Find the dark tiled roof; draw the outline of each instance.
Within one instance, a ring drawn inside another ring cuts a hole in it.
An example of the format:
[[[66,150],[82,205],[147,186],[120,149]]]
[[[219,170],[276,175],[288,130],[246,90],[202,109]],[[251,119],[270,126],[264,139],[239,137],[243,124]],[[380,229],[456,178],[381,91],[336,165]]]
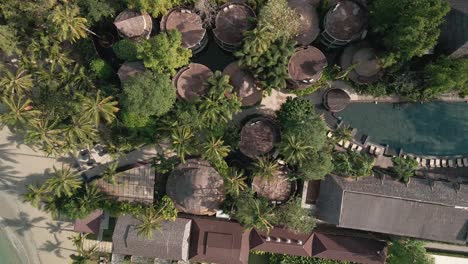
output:
[[[318,216],[328,222],[343,227],[419,238],[440,241],[465,244],[468,230],[468,185],[460,185],[458,190],[450,183],[436,181],[431,183],[425,179],[413,178],[408,186],[392,179],[381,180],[374,177],[369,177],[356,181],[336,176],[327,176],[321,187],[318,205]]]
[[[83,219],[79,219],[75,220],[74,225],[74,231],[79,232],[87,233],[98,234],[103,214],[102,210],[98,209],[90,214],[85,218]]]
[[[147,257],[152,257],[171,260],[188,260],[191,220],[189,219],[178,218],[174,221],[164,221],[159,229],[153,230],[153,239],[148,239],[139,235],[136,229],[136,227],[141,221],[129,216],[122,216],[118,218],[112,239],[113,241],[113,253],[127,255],[131,255]]]
[[[182,36],[182,46],[186,48],[192,48],[202,41],[206,33],[206,29],[203,27],[203,23],[201,18],[198,14],[191,10],[180,8],[174,8],[165,15],[162,19],[160,25],[161,30],[165,31],[176,30],[180,31]]]
[[[286,229],[280,228],[275,228],[271,230],[269,234],[254,229],[251,233],[250,238],[250,248],[253,250],[263,251],[267,252],[292,255],[309,257],[312,256],[312,246],[313,234],[301,234],[295,233]]]
[[[443,24],[441,28],[441,33],[439,38],[439,42],[437,48],[442,52],[450,55],[451,54],[456,57],[468,57],[468,1],[464,0],[452,0],[448,1],[452,9],[447,15]]]
[[[192,217],[192,227],[190,245],[190,261],[226,264],[247,264],[249,252],[249,231],[244,230],[240,224],[232,222],[205,218]]]
[[[225,43],[233,45],[237,45],[241,43],[244,37],[244,33],[254,27],[252,20],[255,16],[254,11],[247,5],[243,4],[231,3],[227,3],[219,8],[217,15],[215,19],[215,27],[213,30],[215,37]]]
[[[209,78],[213,76],[213,72],[209,68],[204,65],[196,63],[190,63],[189,65],[179,70],[173,80],[173,83],[177,91],[179,97],[185,100],[191,101],[196,100],[205,95],[207,91],[208,87],[206,82]]]
[[[126,9],[119,14],[115,19],[114,24],[121,34],[128,38],[132,38],[136,39],[140,37],[144,37],[148,36],[151,32],[152,28],[152,21],[151,17],[147,14],[128,9]]]

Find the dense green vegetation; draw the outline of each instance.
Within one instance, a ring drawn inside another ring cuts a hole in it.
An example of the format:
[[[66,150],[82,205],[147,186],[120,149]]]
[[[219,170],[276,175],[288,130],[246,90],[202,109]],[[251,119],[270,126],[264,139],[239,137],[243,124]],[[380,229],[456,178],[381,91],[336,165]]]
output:
[[[350,262],[337,261],[317,258],[305,257],[286,255],[280,254],[276,254],[261,252],[257,252],[253,254],[259,254],[262,256],[266,256],[268,262],[266,263],[277,264],[346,264]]]
[[[410,178],[415,175],[414,174],[417,168],[418,164],[416,160],[411,158],[396,157],[392,159],[393,163],[393,168],[392,168],[394,172],[400,180],[406,183],[410,182]]]
[[[431,256],[427,254],[426,250],[423,245],[423,242],[415,240],[409,239],[404,239],[400,240],[394,240],[390,245],[388,250],[388,254],[387,263],[392,264],[433,264],[434,260]]]
[[[356,179],[360,177],[365,177],[373,175],[372,170],[374,163],[374,158],[369,155],[365,153],[359,153],[349,151],[351,152],[335,152],[333,155],[334,173],[347,177],[352,177]]]

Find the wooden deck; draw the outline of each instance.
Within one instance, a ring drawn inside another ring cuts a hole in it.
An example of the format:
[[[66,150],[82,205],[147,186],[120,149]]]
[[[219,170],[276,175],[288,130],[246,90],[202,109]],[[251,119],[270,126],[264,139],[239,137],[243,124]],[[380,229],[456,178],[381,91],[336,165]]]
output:
[[[113,248],[112,242],[100,241],[88,239],[85,239],[83,245],[83,247],[85,250],[89,250],[95,247],[97,252],[108,253],[112,253],[112,246]]]

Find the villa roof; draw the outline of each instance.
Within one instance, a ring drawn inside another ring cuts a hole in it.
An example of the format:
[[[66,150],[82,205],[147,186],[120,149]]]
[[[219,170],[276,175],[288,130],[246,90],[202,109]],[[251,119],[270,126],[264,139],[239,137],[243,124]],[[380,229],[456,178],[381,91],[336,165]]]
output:
[[[261,176],[257,176],[253,178],[252,185],[252,189],[259,195],[266,198],[271,201],[280,201],[284,202],[290,197],[291,193],[292,186],[291,182],[287,176],[287,171],[284,169],[280,169],[274,173],[273,177],[269,179],[262,178]]]
[[[155,171],[151,164],[134,164],[128,169],[121,171],[121,175],[116,177],[116,184],[112,184],[101,178],[96,180],[96,184],[100,190],[108,195],[115,197],[120,201],[141,202],[151,204],[153,203],[154,195]]]
[[[255,79],[250,72],[242,70],[237,61],[231,63],[223,70],[223,74],[230,76],[229,82],[233,87],[235,92],[240,98],[243,106],[250,106],[254,105],[259,102],[262,98],[262,91],[255,83]]]
[[[269,153],[273,149],[279,138],[278,132],[273,121],[266,118],[261,117],[251,120],[243,126],[240,136],[240,143],[239,148],[242,153],[247,156],[254,159],[262,156]]]
[[[368,17],[367,12],[361,5],[354,1],[348,0],[344,0],[338,2],[334,7],[330,8],[325,17],[324,24],[325,29],[330,35],[336,39],[343,40],[352,40],[356,38],[366,29]]]
[[[200,16],[194,12],[188,9],[180,8],[174,8],[167,13],[162,19],[160,25],[162,31],[167,31],[176,29],[181,32],[182,36],[182,46],[186,48],[192,48],[202,41],[206,34],[206,30],[203,26],[203,22]]]
[[[268,234],[265,232],[254,229],[251,231],[250,240],[250,249],[255,250],[268,252],[282,254],[310,257],[312,256],[312,248],[313,234],[306,234],[296,233],[286,229],[282,228],[272,228]]]
[[[249,236],[250,232],[237,223],[221,220],[215,220],[211,218],[204,218],[192,217],[192,227],[190,249],[190,261],[199,262],[231,264],[248,264],[249,248]]]
[[[452,8],[446,16],[445,20],[441,27],[441,32],[438,41],[437,49],[444,53],[456,58],[468,58],[468,2],[464,0],[446,0]]]
[[[345,70],[352,66],[354,68],[349,72],[348,77],[353,81],[359,84],[368,84],[379,80],[383,73],[383,69],[380,65],[376,50],[367,42],[365,41],[347,46],[344,50],[340,59],[340,65],[344,71]]]
[[[204,65],[195,63],[190,63],[189,65],[179,70],[173,80],[173,83],[176,88],[178,96],[185,100],[191,101],[197,99],[202,96],[206,94],[208,88],[206,82],[212,75],[213,77],[213,72],[209,68]]]
[[[408,186],[398,181],[390,179],[381,180],[375,177],[368,177],[355,181],[332,175],[327,177],[321,184],[319,197],[317,205],[319,218],[339,227],[364,230],[437,241],[466,244],[468,232],[468,185],[455,185],[451,183],[417,178],[412,179]]]
[[[254,23],[250,19],[255,17],[255,12],[248,5],[239,3],[227,3],[220,7],[216,16],[215,23],[215,27],[213,30],[215,37],[224,43],[232,45],[240,45],[244,37],[243,35],[246,31],[250,30],[254,27]]]
[[[112,238],[113,244],[113,253],[127,255],[132,255],[146,257],[152,257],[170,260],[188,260],[189,256],[189,243],[191,227],[191,219],[178,218],[174,221],[163,221],[159,228],[153,230],[152,238],[150,239],[138,234],[136,227],[141,221],[130,216],[120,216],[117,220]]]
[[[142,13],[134,10],[126,9],[119,14],[114,20],[114,24],[120,33],[124,36],[128,38],[136,39],[142,37],[149,37],[152,29],[152,21],[150,16],[146,13]]]
[[[215,214],[221,203],[224,199],[224,183],[223,179],[220,175],[207,161],[199,159],[190,159],[183,163],[179,164],[172,172],[167,181],[166,190],[168,195],[174,202],[177,209],[183,212],[198,215],[211,215]]]
[[[74,223],[74,231],[79,232],[95,234],[98,234],[100,228],[101,222],[103,215],[103,211],[99,209],[91,213],[83,219],[76,219]]]
[[[137,74],[145,71],[145,67],[142,61],[134,61],[132,62],[124,62],[119,69],[117,73],[118,76],[121,82],[123,82],[128,79],[128,78]]]
[[[318,15],[316,10],[309,0],[288,0],[289,7],[296,11],[300,15],[300,19],[301,23],[298,35],[294,37],[294,40],[298,42],[298,44],[305,46],[308,45],[314,41],[320,32]]]
[[[323,69],[327,66],[327,60],[324,54],[317,48],[312,46],[302,48],[298,49],[292,56],[289,61],[288,66],[288,71],[290,78],[294,81],[303,82],[309,85],[319,80],[322,74]]]
[[[348,93],[345,91],[341,89],[335,88],[333,88],[328,90],[325,94],[324,103],[324,105],[329,111],[334,112],[338,112],[344,110],[349,103],[350,103],[351,99]]]

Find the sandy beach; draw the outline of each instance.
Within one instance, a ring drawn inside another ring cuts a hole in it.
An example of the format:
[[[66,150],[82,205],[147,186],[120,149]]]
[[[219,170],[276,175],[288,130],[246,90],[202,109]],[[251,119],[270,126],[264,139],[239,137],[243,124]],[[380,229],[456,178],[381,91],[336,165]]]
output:
[[[55,221],[47,214],[22,201],[21,195],[25,192],[27,184],[42,183],[53,166],[60,167],[65,160],[46,157],[43,153],[37,152],[17,141],[15,136],[5,127],[0,133],[0,226],[6,233],[17,250],[22,262],[26,264],[59,264],[70,263],[70,255],[74,253],[74,247],[68,238],[75,233],[70,231],[73,227],[71,223]]]

